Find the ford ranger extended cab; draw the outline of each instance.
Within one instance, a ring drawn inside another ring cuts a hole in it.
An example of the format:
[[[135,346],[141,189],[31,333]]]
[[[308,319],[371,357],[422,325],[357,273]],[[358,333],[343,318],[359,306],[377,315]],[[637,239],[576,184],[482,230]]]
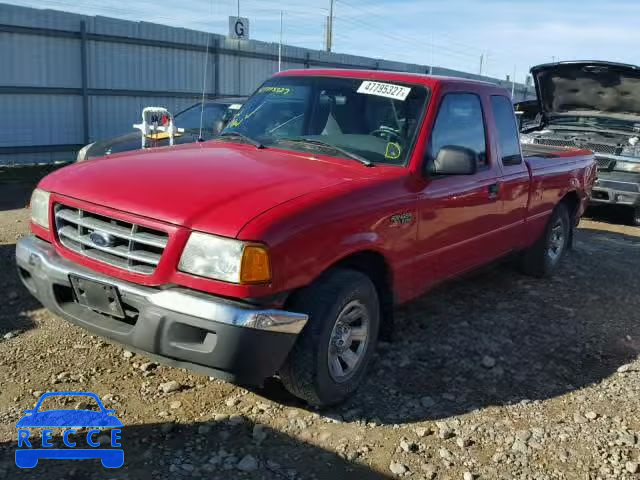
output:
[[[531,70],[538,96],[539,124],[525,129],[521,141],[525,143],[594,150],[598,167],[597,177],[590,200],[590,204],[602,206],[619,206],[628,210],[633,224],[640,226],[640,66],[598,61],[571,61],[534,66]]]
[[[354,391],[362,380],[380,334],[387,335],[392,323],[394,306],[419,296],[435,284],[510,254],[518,255],[524,272],[542,277],[552,273],[571,244],[573,230],[584,209],[597,171],[592,152],[532,145],[522,152],[513,107],[507,91],[493,85],[460,79],[375,71],[303,70],[280,73],[265,82],[242,107],[217,139],[208,142],[119,154],[63,168],[42,179],[31,200],[33,235],[19,240],[16,251],[18,270],[24,284],[47,308],[71,322],[160,361],[245,384],[259,384],[276,374],[291,393],[317,406],[339,403]]]

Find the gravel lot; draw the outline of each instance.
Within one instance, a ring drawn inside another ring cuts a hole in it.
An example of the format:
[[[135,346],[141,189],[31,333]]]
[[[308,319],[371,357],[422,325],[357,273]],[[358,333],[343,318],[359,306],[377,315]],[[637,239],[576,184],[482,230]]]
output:
[[[43,310],[19,284],[14,271],[14,243],[28,231],[28,214],[14,188],[0,187],[0,236],[0,478],[131,479],[163,478],[328,479],[408,478],[413,479],[638,479],[640,470],[640,229],[585,219],[578,230],[575,248],[554,280],[542,281],[524,277],[504,264],[445,285],[398,311],[398,330],[394,342],[382,344],[364,387],[346,405],[327,411],[315,411],[289,397],[275,380],[260,391],[250,391],[199,375],[154,364],[71,325]],[[32,408],[40,393],[52,390],[86,390],[96,392],[125,424],[121,432],[126,465],[118,470],[104,470],[97,461],[43,461],[32,471],[18,470],[12,462],[17,438],[15,424],[25,408]]]

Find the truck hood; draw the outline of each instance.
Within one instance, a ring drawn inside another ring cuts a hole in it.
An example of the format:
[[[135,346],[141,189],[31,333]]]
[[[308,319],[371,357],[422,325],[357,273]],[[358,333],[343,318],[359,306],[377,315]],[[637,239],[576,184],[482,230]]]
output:
[[[640,122],[640,66],[598,61],[573,61],[534,66],[531,71],[535,84],[542,113],[547,117],[558,115],[578,116],[582,115],[611,117]]]
[[[44,178],[39,187],[56,193],[115,209],[198,230],[234,238],[244,225],[258,215],[280,204],[305,194],[365,176],[373,170],[355,162],[351,165],[340,160],[329,160],[277,149],[257,149],[253,146],[216,141],[175,147],[126,153],[77,164],[59,170]]]

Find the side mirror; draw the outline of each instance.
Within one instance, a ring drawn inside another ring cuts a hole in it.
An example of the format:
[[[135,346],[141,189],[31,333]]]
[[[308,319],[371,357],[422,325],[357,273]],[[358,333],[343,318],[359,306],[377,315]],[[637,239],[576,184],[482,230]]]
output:
[[[471,175],[476,174],[478,162],[478,155],[472,150],[468,148],[459,146],[447,145],[440,149],[437,156],[433,162],[431,173],[437,175]]]

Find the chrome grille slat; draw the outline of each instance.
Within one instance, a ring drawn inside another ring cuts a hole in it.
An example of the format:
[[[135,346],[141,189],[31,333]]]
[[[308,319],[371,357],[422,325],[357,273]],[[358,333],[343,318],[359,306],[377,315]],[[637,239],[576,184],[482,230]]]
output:
[[[602,170],[610,170],[615,164],[615,160],[613,160],[609,158],[596,156],[597,169]]]
[[[78,225],[78,231],[82,227],[103,231],[127,240],[160,248],[165,248],[168,240],[166,236],[157,235],[144,232],[137,232],[137,225],[131,223],[132,227],[136,227],[135,234],[132,228],[128,228],[112,223],[108,223],[93,217],[85,217],[83,211],[76,211],[66,208],[56,211],[56,217]]]
[[[77,224],[77,232],[80,237],[83,233],[83,229],[82,224],[83,212],[80,210],[78,210],[78,218],[79,220]],[[80,250],[83,251],[86,249],[84,244],[80,243]]]
[[[138,225],[132,224],[128,246],[128,248],[130,251],[134,249],[134,242],[133,238],[135,235],[137,231],[137,226]],[[127,260],[127,266],[129,269],[134,266],[133,265],[133,258],[129,257]]]
[[[615,181],[605,180],[599,179],[595,186],[597,187],[608,188],[627,192],[631,192],[635,193],[640,192],[640,187],[636,184],[628,182]]]
[[[152,274],[160,262],[162,254],[168,242],[168,233],[152,229],[137,224],[59,204],[55,204],[55,226],[61,244],[67,248],[90,258],[134,272],[146,274]],[[111,236],[109,243],[104,245],[98,245],[91,238],[91,234],[96,231]]]
[[[157,266],[160,259],[160,255],[147,252],[142,250],[138,251],[130,249],[121,245],[116,247],[103,247],[95,245],[93,243],[90,239],[88,234],[78,235],[72,227],[66,226],[59,229],[58,232],[59,236],[63,236],[69,238],[85,247],[89,247],[109,253],[112,253],[123,258],[127,259],[127,258]]]

